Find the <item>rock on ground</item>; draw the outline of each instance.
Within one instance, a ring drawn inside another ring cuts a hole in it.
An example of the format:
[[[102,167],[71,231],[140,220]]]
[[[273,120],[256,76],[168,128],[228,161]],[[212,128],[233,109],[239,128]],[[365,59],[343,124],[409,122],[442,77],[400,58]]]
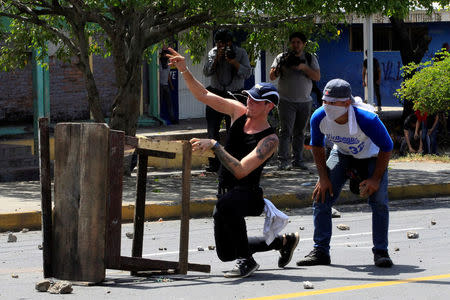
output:
[[[341,213],[336,209],[333,207],[332,208],[332,218],[339,218],[341,217]]]
[[[9,243],[12,242],[17,242],[17,238],[13,233],[9,233],[8,236],[7,242]]]
[[[407,238],[410,239],[415,239],[419,238],[419,234],[417,232],[409,231],[407,233]]]
[[[35,288],[37,291],[42,292],[46,292],[49,288],[51,284],[52,283],[48,280],[45,280],[41,281],[37,283],[36,282]]]
[[[312,283],[308,281],[303,281],[303,285],[304,289],[313,289],[314,287]]]
[[[336,227],[341,230],[350,230],[350,226],[349,226],[345,224],[338,224]]]
[[[71,282],[67,281],[59,281],[51,285],[51,286],[48,290],[49,293],[54,294],[68,294],[72,292],[73,291],[72,284]]]

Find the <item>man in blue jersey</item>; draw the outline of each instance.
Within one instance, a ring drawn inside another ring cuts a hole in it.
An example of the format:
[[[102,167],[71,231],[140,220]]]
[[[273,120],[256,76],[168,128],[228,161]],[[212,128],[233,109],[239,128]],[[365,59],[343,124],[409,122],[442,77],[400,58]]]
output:
[[[388,177],[387,168],[393,146],[393,143],[385,127],[376,114],[370,111],[371,107],[352,97],[350,84],[342,79],[333,79],[326,84],[323,95],[323,106],[316,110],[312,116],[310,123],[312,153],[320,176],[313,192],[314,248],[305,258],[297,262],[298,266],[319,265],[327,265],[331,263],[329,251],[332,232],[331,208],[338,197],[347,179],[358,182],[356,186],[361,197],[368,197],[372,212],[372,230],[374,262],[377,267],[389,267],[393,265],[388,253],[388,229],[389,217],[387,188],[388,184]],[[324,141],[325,137],[334,145],[327,162],[325,154]]]

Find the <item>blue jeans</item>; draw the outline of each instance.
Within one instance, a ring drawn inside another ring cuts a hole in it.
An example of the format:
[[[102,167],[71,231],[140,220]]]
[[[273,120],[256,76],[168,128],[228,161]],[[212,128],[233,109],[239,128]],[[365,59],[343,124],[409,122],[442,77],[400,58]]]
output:
[[[428,126],[426,121],[422,121],[422,134],[421,138],[422,138],[424,154],[437,154],[437,136],[439,125],[436,126],[436,127],[430,135],[428,135],[428,133],[431,128],[426,127]]]
[[[337,199],[345,183],[348,179],[346,173],[349,167],[350,161],[353,157],[342,154],[333,149],[327,161],[327,165],[329,177],[332,184],[333,192],[334,196],[332,197],[327,193],[326,198],[324,203],[320,202],[314,202],[313,207],[314,234],[313,238],[315,243],[314,247],[323,252],[329,254],[331,236],[332,234],[332,223],[331,208]],[[387,189],[388,185],[388,172],[386,170],[380,183],[379,190],[372,194],[369,198],[369,204],[372,209],[372,226],[373,250],[387,250],[388,244],[388,230],[389,220],[388,193]],[[369,178],[375,170],[376,158],[369,160],[368,167]]]

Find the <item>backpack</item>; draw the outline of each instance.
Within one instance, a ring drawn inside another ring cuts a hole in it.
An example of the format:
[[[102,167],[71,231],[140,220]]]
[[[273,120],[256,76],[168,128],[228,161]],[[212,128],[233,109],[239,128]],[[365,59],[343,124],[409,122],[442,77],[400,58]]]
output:
[[[308,52],[305,52],[305,57],[307,62],[309,66],[311,66],[312,56],[312,54]]]

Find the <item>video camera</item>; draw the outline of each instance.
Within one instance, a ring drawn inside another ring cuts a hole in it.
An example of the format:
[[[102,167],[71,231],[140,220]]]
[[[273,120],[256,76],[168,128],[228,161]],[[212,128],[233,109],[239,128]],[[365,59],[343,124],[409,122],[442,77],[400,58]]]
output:
[[[302,63],[305,64],[306,62],[306,60],[299,57],[295,55],[295,52],[291,51],[289,51],[281,58],[280,63],[287,67],[296,66],[297,66]]]
[[[233,59],[236,58],[236,53],[233,45],[231,46],[226,46],[225,49],[225,57],[229,59]]]

